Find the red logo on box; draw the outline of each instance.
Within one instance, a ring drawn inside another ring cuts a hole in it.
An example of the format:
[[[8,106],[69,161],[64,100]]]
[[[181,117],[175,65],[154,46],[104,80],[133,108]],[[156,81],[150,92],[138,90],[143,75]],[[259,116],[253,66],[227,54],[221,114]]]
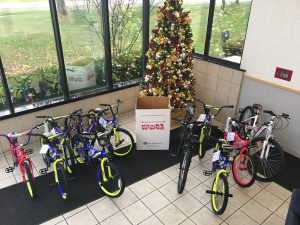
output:
[[[275,76],[273,77],[280,79],[288,81],[290,81],[292,76],[293,71],[291,70],[286,69],[278,67],[277,67],[275,72]]]
[[[162,124],[142,124],[144,125],[140,125],[142,126],[142,130],[164,130],[164,125]]]

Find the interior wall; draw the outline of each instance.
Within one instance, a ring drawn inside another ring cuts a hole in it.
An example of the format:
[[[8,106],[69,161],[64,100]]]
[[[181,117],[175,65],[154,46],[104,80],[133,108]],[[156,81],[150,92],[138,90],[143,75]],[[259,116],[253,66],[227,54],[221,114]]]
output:
[[[253,77],[279,85],[300,91],[300,65],[299,61],[300,49],[300,0],[294,0],[284,1],[280,0],[253,0],[246,37],[241,66],[246,71],[245,75]],[[285,81],[274,77],[276,67],[280,67],[293,70],[293,74],[291,82]]]
[[[0,121],[0,134],[7,134],[11,132],[21,132],[31,128],[38,124],[42,123],[45,120],[36,118],[36,116],[40,115],[44,115],[56,117],[59,116],[66,115],[78,109],[83,109],[83,113],[87,113],[90,109],[100,107],[99,104],[104,103],[111,104],[116,103],[116,100],[119,99],[124,103],[120,104],[119,113],[122,113],[134,110],[135,108],[136,98],[138,94],[139,86],[133,87],[110,93],[94,97],[63,105],[39,111],[8,119]],[[0,151],[2,150],[4,152],[8,151],[8,141],[3,138],[0,138]],[[32,143],[36,141],[33,137]]]
[[[233,116],[236,110],[240,89],[241,82],[243,77],[243,71],[233,69],[199,59],[194,59],[194,68],[193,73],[196,80],[195,90],[196,92],[196,98],[197,98],[205,102],[216,106],[231,105],[236,106],[232,109],[223,109],[216,119],[223,124],[228,116]],[[199,104],[199,108],[203,108],[201,104]]]

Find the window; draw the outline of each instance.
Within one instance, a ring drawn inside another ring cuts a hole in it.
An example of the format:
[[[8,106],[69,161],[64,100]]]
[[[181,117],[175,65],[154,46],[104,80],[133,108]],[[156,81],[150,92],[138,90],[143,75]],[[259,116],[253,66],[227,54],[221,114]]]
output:
[[[3,83],[3,75],[0,69],[0,77],[1,75],[0,82],[0,117],[6,115],[10,114],[9,108],[6,99],[5,91]]]
[[[143,5],[142,5],[141,1],[131,0],[124,1],[122,0],[109,0],[109,22],[111,45],[112,67],[112,78],[114,87],[126,86],[125,85],[139,82],[142,76],[143,67],[142,52]]]
[[[216,0],[213,22],[212,33],[209,52],[209,56],[215,57],[234,62],[239,64],[241,60],[245,37],[249,16],[251,5],[251,1],[249,0],[242,1],[236,0],[234,1]]]
[[[209,5],[210,1],[208,0],[202,1],[186,0],[184,1],[183,2],[183,8],[185,11],[189,11],[190,13],[189,15],[192,20],[191,26],[193,35],[193,39],[195,52],[203,54],[204,53],[205,43],[207,24],[208,19]]]
[[[60,79],[58,75],[58,64],[56,56],[56,52],[48,0],[41,0],[41,6],[36,8],[31,6],[25,1],[20,1],[13,4],[9,4],[8,7],[0,11],[0,37],[1,55],[8,83],[10,95],[12,101],[15,108],[15,112],[18,112],[59,101],[62,94],[60,84]]]
[[[67,82],[71,98],[74,98],[87,95],[107,89],[108,84],[107,79],[107,75],[104,69],[105,68],[104,51],[104,39],[102,17],[102,9],[101,0],[88,0],[84,1],[70,0],[57,0],[56,5],[59,23],[65,66]]]

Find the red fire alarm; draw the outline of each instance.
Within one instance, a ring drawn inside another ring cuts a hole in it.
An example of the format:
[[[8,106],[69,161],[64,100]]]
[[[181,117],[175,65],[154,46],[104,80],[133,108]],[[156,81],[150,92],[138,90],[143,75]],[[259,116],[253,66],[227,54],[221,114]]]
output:
[[[293,71],[291,70],[286,69],[278,67],[277,67],[275,72],[275,76],[273,77],[288,81],[290,81],[292,76]]]

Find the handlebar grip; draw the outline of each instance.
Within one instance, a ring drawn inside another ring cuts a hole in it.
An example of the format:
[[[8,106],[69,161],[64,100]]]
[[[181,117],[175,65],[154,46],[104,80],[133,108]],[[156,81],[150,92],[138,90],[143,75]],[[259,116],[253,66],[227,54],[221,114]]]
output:
[[[265,110],[262,112],[269,114],[273,116],[278,116],[271,110]]]
[[[234,105],[227,105],[226,108],[234,108]]]
[[[121,103],[123,102],[119,99],[117,99],[117,103]]]
[[[100,104],[100,106],[110,106],[110,104]]]

